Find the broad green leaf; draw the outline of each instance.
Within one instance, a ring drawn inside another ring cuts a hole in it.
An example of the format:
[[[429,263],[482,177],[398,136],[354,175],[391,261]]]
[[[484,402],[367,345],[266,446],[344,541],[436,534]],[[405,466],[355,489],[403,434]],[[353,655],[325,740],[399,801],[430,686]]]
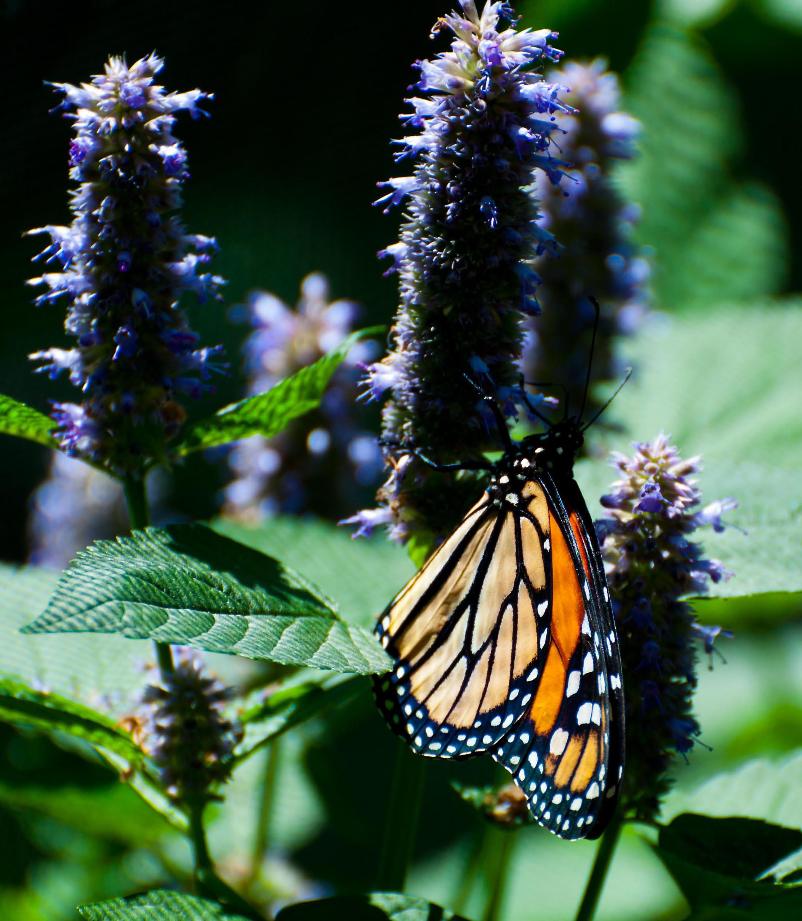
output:
[[[691,791],[674,790],[667,799],[663,811],[664,820],[670,819],[682,813],[702,813],[715,817],[728,817],[737,816],[757,819],[787,827],[802,828],[802,789],[799,780],[802,775],[802,750],[786,758],[780,759],[761,758],[750,761],[733,771],[720,774]]]
[[[63,733],[84,740],[97,748],[106,749],[126,758],[132,765],[142,760],[142,752],[134,743],[130,736],[105,715],[59,695],[34,689],[17,680],[0,676],[0,721],[19,727],[25,727],[48,733]]]
[[[108,765],[117,771],[139,798],[176,830],[186,833],[188,826],[188,820],[185,812],[176,805],[175,801],[168,796],[158,781],[145,771],[140,770],[130,774],[128,762],[114,752],[106,750],[101,751],[101,755]]]
[[[802,392],[802,371],[795,343],[802,341],[802,302],[794,299],[784,303],[763,303],[749,309],[736,308],[667,319],[649,324],[627,350],[637,373],[608,411],[627,433],[595,435],[604,447],[629,453],[631,441],[650,441],[659,431],[667,432],[685,456],[702,455],[703,471],[699,478],[704,504],[726,497],[736,498],[740,507],[724,517],[732,526],[719,535],[708,529],[697,532],[708,556],[721,560],[736,576],[709,588],[711,597],[745,597],[758,594],[802,593],[802,569],[798,564],[798,548],[802,543],[802,482],[797,471],[802,425],[795,395]],[[601,460],[578,464],[577,475],[594,517],[603,517],[597,498],[608,492],[617,473]],[[793,597],[779,604],[796,605]]]
[[[294,680],[269,694],[264,700],[248,702],[238,717],[244,729],[244,735],[235,753],[237,760],[242,760],[287,731],[311,718],[319,715],[330,707],[337,706],[353,698],[363,688],[358,679],[349,676],[327,675],[320,679],[303,678]],[[264,696],[264,692],[259,692],[259,696]]]
[[[663,16],[681,24],[693,26],[699,28],[710,24],[723,16],[737,5],[738,0],[659,0],[658,8]]]
[[[116,718],[131,711],[133,699],[147,680],[142,667],[152,658],[151,643],[133,642],[114,636],[27,636],[19,631],[45,608],[58,583],[60,573],[39,567],[15,567],[0,565],[0,673],[36,687],[84,704],[95,710],[105,710]]]
[[[100,839],[138,847],[151,846],[164,839],[166,828],[162,821],[154,815],[126,785],[113,780],[109,785],[88,787],[56,785],[41,786],[27,783],[0,781],[0,804],[7,808],[44,816]]]
[[[739,186],[730,178],[728,165],[743,143],[735,99],[702,40],[675,26],[659,25],[649,30],[628,75],[626,106],[643,124],[639,156],[621,168],[620,176],[627,195],[640,205],[643,214],[636,230],[637,241],[653,249],[653,287],[658,306],[673,309],[708,305],[711,299],[721,301],[744,299],[776,292],[782,284],[788,237],[779,201],[760,185]]]
[[[757,0],[758,7],[769,17],[785,28],[802,31],[802,0]]]
[[[789,618],[802,604],[802,571],[798,565],[798,548],[802,543],[802,480],[791,470],[755,463],[726,463],[720,460],[710,460],[699,478],[703,493],[703,504],[725,497],[735,497],[740,506],[723,517],[729,527],[719,534],[711,528],[703,528],[694,535],[702,544],[706,556],[719,560],[734,576],[718,583],[709,583],[709,592],[703,599],[746,599],[758,595],[772,595],[777,617]],[[608,491],[614,475],[588,462],[578,465],[578,477],[594,517],[601,518],[606,512],[598,505],[598,497]],[[703,616],[711,621],[717,618],[712,609]],[[749,609],[744,609],[737,619],[749,619]],[[692,453],[694,441],[690,441],[688,454]]]
[[[419,921],[464,921],[461,917],[439,907],[422,898],[394,893],[373,893],[362,897],[356,896],[342,896],[295,904],[282,909],[276,917],[276,921],[354,921]]]
[[[335,350],[280,382],[267,391],[225,407],[210,417],[187,426],[175,449],[179,455],[222,445],[255,435],[270,437],[279,433],[294,419],[314,409],[319,405],[330,379],[356,342],[381,333],[384,327],[372,327],[352,334]]]
[[[25,404],[5,395],[0,395],[0,433],[33,441],[52,448],[58,447],[52,433],[56,425],[54,420]]]
[[[672,309],[707,309],[710,305],[730,300],[744,302],[781,289],[785,280],[788,251],[787,227],[781,204],[776,195],[761,184],[752,183],[739,187],[732,184],[710,208],[677,260],[682,259],[682,271],[678,271],[679,264],[665,265],[664,293],[661,304]],[[658,266],[662,262],[658,252]]]
[[[257,526],[250,526],[218,518],[213,524],[215,530],[279,559],[290,567],[308,572],[318,586],[337,603],[338,608],[349,621],[372,629],[377,617],[415,571],[403,548],[388,541],[383,534],[369,539],[353,539],[348,529],[325,522],[289,517],[272,518]],[[312,570],[310,560],[314,560]]]
[[[151,528],[114,541],[99,541],[79,554],[64,573],[44,613],[24,630],[28,633],[73,632],[119,633],[129,638],[143,638],[287,664],[367,674],[386,671],[391,662],[372,635],[364,629],[341,622],[329,602],[304,579],[275,560],[199,525],[180,525],[165,529]]]
[[[250,921],[246,916],[230,912],[218,903],[196,896],[165,890],[156,890],[145,894],[79,906],[78,910],[81,916],[89,921]]]
[[[776,885],[770,880],[760,878],[766,869],[801,846],[802,835],[799,831],[751,819],[737,818],[714,818],[692,814],[683,814],[661,830],[657,851],[695,912],[702,918],[756,917],[766,921],[790,918],[802,911],[802,887],[787,887]]]
[[[628,436],[638,440],[652,438],[659,430],[669,432],[685,453],[701,453],[709,466],[714,460],[730,464],[748,461],[776,466],[797,467],[802,436],[802,415],[798,410],[798,396],[802,389],[802,364],[798,359],[798,344],[802,339],[802,299],[795,298],[782,301],[760,300],[747,308],[721,307],[700,315],[667,318],[648,324],[627,350],[626,357],[635,367],[635,375],[610,408],[611,417],[625,424]]]

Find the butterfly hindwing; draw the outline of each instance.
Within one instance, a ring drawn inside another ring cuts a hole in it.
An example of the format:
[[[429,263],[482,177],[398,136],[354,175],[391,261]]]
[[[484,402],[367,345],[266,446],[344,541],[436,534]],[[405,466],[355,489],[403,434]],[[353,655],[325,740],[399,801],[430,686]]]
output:
[[[565,838],[595,837],[603,830],[615,801],[623,765],[623,704],[620,663],[611,608],[599,551],[588,512],[577,487],[562,483],[559,492],[548,474],[539,477],[549,508],[550,571],[548,580],[551,627],[530,711],[494,751],[494,757],[510,772],[527,799],[528,807],[539,823]]]

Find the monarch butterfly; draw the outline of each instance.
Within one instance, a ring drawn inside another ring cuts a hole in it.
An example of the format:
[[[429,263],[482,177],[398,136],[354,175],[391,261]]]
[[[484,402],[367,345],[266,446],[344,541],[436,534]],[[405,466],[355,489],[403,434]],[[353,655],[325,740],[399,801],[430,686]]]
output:
[[[428,757],[458,759],[488,753],[512,775],[536,821],[562,839],[598,838],[614,811],[622,779],[624,762],[624,707],[621,663],[613,614],[599,546],[588,509],[573,476],[573,464],[584,437],[579,415],[550,426],[547,431],[512,442],[499,408],[490,401],[507,446],[500,462],[484,465],[492,476],[485,492],[379,618],[375,632],[396,665],[392,672],[375,680],[376,700],[391,728],[417,752]],[[449,470],[469,465],[433,465]]]

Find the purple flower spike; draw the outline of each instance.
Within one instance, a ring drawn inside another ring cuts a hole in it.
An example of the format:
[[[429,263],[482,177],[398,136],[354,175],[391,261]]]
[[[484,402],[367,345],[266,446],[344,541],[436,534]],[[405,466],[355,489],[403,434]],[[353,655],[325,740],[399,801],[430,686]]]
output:
[[[285,431],[270,440],[255,436],[236,445],[227,456],[233,477],[225,489],[225,513],[249,521],[276,513],[313,513],[336,519],[356,506],[363,486],[374,486],[380,480],[381,456],[377,443],[359,425],[356,406],[359,374],[370,355],[367,346],[353,348],[346,362],[335,374],[319,410],[293,422]],[[339,346],[354,328],[360,308],[349,300],[331,300],[328,281],[321,273],[312,273],[302,281],[299,301],[294,310],[269,292],[253,292],[243,312],[254,328],[246,340],[243,350],[250,394],[260,393]]]
[[[674,754],[686,755],[701,732],[691,710],[696,682],[696,638],[702,637],[707,652],[712,655],[714,639],[729,632],[697,625],[688,597],[705,593],[709,584],[729,575],[718,562],[703,558],[701,546],[690,538],[701,525],[721,525],[721,513],[736,506],[732,499],[713,504],[699,513],[700,493],[693,476],[700,470],[699,458],[683,459],[663,434],[649,443],[636,444],[633,457],[617,453],[612,459],[621,476],[603,503],[611,515],[596,524],[607,565],[609,584],[616,613],[624,670],[627,713],[627,779],[624,791],[624,807],[639,820],[652,821],[671,782],[668,773]]]
[[[389,397],[383,409],[383,442],[388,479],[378,495],[384,516],[391,514],[393,534],[403,540],[416,531],[437,537],[447,532],[464,510],[477,484],[435,474],[407,452],[416,449],[440,461],[468,459],[500,445],[499,432],[485,422],[481,402],[465,376],[476,378],[476,361],[481,361],[483,383],[503,396],[517,386],[523,317],[536,311],[537,274],[528,266],[548,238],[536,225],[538,205],[529,188],[539,171],[557,181],[562,167],[549,154],[556,113],[569,109],[560,100],[560,86],[546,84],[535,66],[560,55],[550,44],[555,34],[517,29],[510,5],[487,1],[480,12],[473,0],[461,0],[459,10],[440,19],[437,31],[453,33],[450,48],[418,64],[421,78],[409,103],[413,112],[400,118],[411,134],[400,141],[405,162],[415,164],[411,174],[379,184],[385,193],[377,203],[387,208],[402,203],[405,210],[399,240],[380,253],[393,259],[392,270],[399,278],[400,299],[387,357],[367,369],[366,392],[373,399]],[[512,400],[503,407],[509,417],[516,412]],[[366,517],[354,519],[362,529]]]
[[[541,203],[540,226],[557,240],[560,246],[545,246],[534,265],[541,277],[538,294],[542,315],[529,321],[522,366],[525,380],[550,381],[563,390],[569,409],[578,414],[584,397],[591,334],[596,314],[588,296],[594,296],[602,307],[592,365],[592,382],[617,380],[623,372],[616,355],[616,339],[635,330],[647,308],[648,266],[630,239],[637,211],[623,196],[614,174],[619,163],[634,156],[639,124],[620,110],[620,94],[617,77],[606,69],[605,61],[597,60],[587,64],[571,63],[547,74],[550,81],[565,86],[575,110],[563,108],[557,114],[557,125],[565,132],[560,141],[560,155],[569,164],[557,186],[538,175],[535,188]],[[591,386],[584,416],[590,419],[601,406]]]
[[[199,395],[208,389],[209,372],[220,368],[215,349],[175,348],[175,342],[197,343],[178,302],[184,291],[193,291],[201,300],[217,296],[223,280],[203,270],[214,242],[205,237],[186,235],[178,219],[182,183],[187,176],[185,151],[172,132],[175,116],[183,110],[195,115],[206,95],[197,90],[182,94],[168,93],[154,81],[164,62],[153,54],[128,67],[124,59],[111,57],[104,72],[83,85],[55,84],[64,97],[61,107],[77,132],[70,146],[70,178],[77,184],[70,199],[74,222],[68,227],[47,226],[34,231],[51,237],[41,257],[60,268],[31,281],[48,289],[35,302],[46,303],[62,297],[67,301],[66,331],[77,340],[78,348],[45,350],[30,356],[52,375],[64,369],[83,393],[82,405],[61,404],[53,415],[59,423],[57,435],[64,451],[102,465],[117,476],[141,475],[147,467],[168,457],[170,439],[179,431],[184,412],[174,400],[178,392]]]

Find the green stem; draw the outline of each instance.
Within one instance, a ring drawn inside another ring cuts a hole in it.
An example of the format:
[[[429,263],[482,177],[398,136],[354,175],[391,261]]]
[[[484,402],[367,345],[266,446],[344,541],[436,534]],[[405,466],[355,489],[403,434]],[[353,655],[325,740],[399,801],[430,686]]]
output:
[[[514,849],[518,836],[517,831],[509,830],[491,829],[492,834],[488,834],[485,840],[486,844],[493,844],[492,853],[495,858],[495,865],[492,870],[492,875],[490,893],[483,917],[483,921],[498,921],[502,916],[502,910]],[[488,852],[487,857],[491,856]]]
[[[424,763],[421,757],[414,755],[399,741],[391,785],[390,797],[381,847],[377,882],[379,891],[403,892],[408,866],[412,853],[417,830],[424,782]]]
[[[131,529],[136,530],[146,528],[150,523],[146,489],[144,478],[131,475],[123,480],[123,485]],[[174,669],[174,665],[170,646],[162,643],[155,643],[155,653],[160,672],[163,677],[172,673]]]
[[[623,822],[620,818],[614,817],[600,840],[589,879],[587,883],[583,897],[576,916],[576,921],[592,921],[605,881],[608,870],[623,827]]]
[[[249,886],[253,885],[259,876],[268,846],[270,821],[275,795],[275,784],[278,768],[280,752],[280,740],[276,739],[269,745],[265,756],[264,775],[261,787],[255,831],[251,857],[251,865],[248,882]]]
[[[485,849],[485,840],[489,826],[487,821],[477,824],[469,852],[465,871],[460,878],[455,896],[449,904],[453,909],[454,913],[460,916],[466,914],[468,902],[477,880],[481,874]]]
[[[200,894],[217,900],[246,917],[258,921],[264,921],[264,916],[252,906],[216,874],[208,847],[203,819],[205,805],[202,800],[188,804],[189,829],[188,834],[192,848],[197,889]]]

